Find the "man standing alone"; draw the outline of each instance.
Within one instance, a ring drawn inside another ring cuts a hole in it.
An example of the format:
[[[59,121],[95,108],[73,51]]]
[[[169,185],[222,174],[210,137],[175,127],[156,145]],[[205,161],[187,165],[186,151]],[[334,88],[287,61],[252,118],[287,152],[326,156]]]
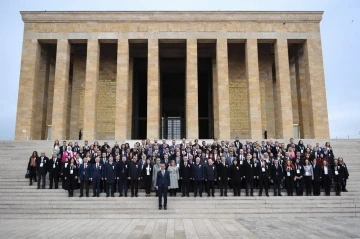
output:
[[[165,170],[165,164],[162,163],[161,165],[161,169],[157,174],[156,189],[158,190],[159,202],[159,210],[163,209],[162,208],[162,197],[164,197],[164,210],[167,210],[167,192],[170,187],[170,177],[169,172]]]

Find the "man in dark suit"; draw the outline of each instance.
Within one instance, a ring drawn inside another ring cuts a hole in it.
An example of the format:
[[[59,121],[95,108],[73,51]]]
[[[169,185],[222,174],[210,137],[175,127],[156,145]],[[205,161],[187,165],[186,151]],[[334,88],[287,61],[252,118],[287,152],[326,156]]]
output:
[[[164,197],[164,210],[167,210],[167,192],[169,188],[170,190],[170,176],[169,172],[165,170],[165,164],[161,164],[161,170],[157,173],[157,177],[156,188],[158,190],[159,200],[159,210],[163,209],[162,208],[162,197]]]
[[[118,185],[119,197],[122,197],[124,192],[124,196],[127,197],[128,185],[128,164],[126,161],[126,156],[123,156],[121,161],[117,164],[117,173]]]
[[[113,158],[111,155],[109,158],[109,162],[105,165],[104,169],[104,173],[103,176],[105,180],[107,185],[106,188],[106,197],[109,197],[109,190],[110,192],[111,197],[114,197],[114,185],[116,178],[116,172],[115,163],[113,162]]]
[[[58,149],[60,149],[59,153],[61,157],[63,154],[67,149],[66,141],[63,141],[63,145]]]
[[[41,152],[41,156],[36,159],[37,177],[37,189],[40,189],[40,179],[42,183],[42,189],[45,189],[45,180],[48,169],[48,167],[49,159],[45,156],[45,152]]]
[[[102,174],[102,166],[100,163],[100,159],[101,158],[97,157],[95,159],[95,164],[92,165],[92,167],[90,179],[92,181],[93,185],[93,197],[99,197],[100,191],[100,185]]]
[[[101,164],[104,171],[105,168],[106,163],[107,165],[108,159],[106,155],[106,152],[104,152],[103,151],[102,156],[100,160],[100,164]],[[107,185],[106,181],[103,176],[101,179],[100,188],[100,192],[106,192],[106,189]]]
[[[221,158],[221,163],[218,164],[218,175],[220,190],[220,196],[224,196],[227,197],[227,191],[229,176],[229,165],[226,163],[225,158],[223,155]]]
[[[136,154],[133,158],[133,160],[130,164],[129,167],[129,178],[131,181],[131,197],[138,197],[138,184],[140,179],[141,173],[141,168],[140,168],[138,163],[137,162],[137,157]]]
[[[52,157],[49,161],[48,167],[50,184],[49,190],[53,188],[53,181],[55,183],[55,187],[54,188],[56,189],[58,188],[58,184],[59,174],[61,166],[61,160],[57,158],[57,154],[55,152]]]
[[[182,188],[182,197],[186,196],[185,195],[189,197],[189,194],[190,182],[192,178],[192,166],[188,161],[187,155],[183,157],[184,163],[183,161],[180,165],[180,177]]]
[[[194,183],[194,197],[196,197],[199,190],[199,194],[201,198],[202,196],[202,182],[204,179],[204,168],[200,163],[200,158],[198,157],[196,157],[196,162],[192,167],[192,172]]]
[[[89,188],[90,170],[91,166],[88,162],[88,158],[84,158],[84,160],[83,164],[80,165],[79,170],[79,178],[81,183],[80,184],[80,196],[78,197],[83,197],[83,192],[85,186],[86,196],[87,197],[89,197]]]
[[[275,159],[274,161],[274,165],[272,165],[272,176],[274,192],[274,196],[282,196],[281,193],[281,189],[280,184],[282,183],[283,175],[283,171],[282,166],[278,163],[278,159]]]
[[[214,181],[216,181],[217,177],[217,172],[216,167],[213,163],[212,159],[209,159],[208,162],[208,164],[204,165],[205,167],[205,171],[204,169],[205,175],[205,180],[207,183],[206,187],[208,195],[209,198],[211,194],[214,198]],[[210,190],[211,188],[211,192],[210,194]]]
[[[250,189],[250,196],[253,196],[254,172],[254,168],[253,170],[254,164],[251,154],[247,154],[246,159],[246,160],[244,163],[244,175],[246,183],[246,196],[249,196],[249,187]]]

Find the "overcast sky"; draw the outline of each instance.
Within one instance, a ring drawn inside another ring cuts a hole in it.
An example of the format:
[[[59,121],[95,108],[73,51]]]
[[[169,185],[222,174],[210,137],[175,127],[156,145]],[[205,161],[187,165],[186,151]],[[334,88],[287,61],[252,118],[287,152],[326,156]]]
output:
[[[115,0],[0,0],[0,7],[0,42],[1,50],[0,65],[2,93],[0,99],[3,109],[0,115],[0,139],[13,139],[14,135],[18,92],[23,30],[23,24],[19,11],[49,11],[110,10],[114,11],[119,10],[197,10],[268,11],[294,11],[303,10],[310,11],[319,10],[324,11],[323,19],[321,23],[321,31],[323,50],[327,97],[331,137],[360,137],[360,46],[359,42],[360,36],[360,0],[298,0],[294,1],[286,0],[254,0],[250,1],[246,0],[186,0],[176,1],[154,0],[133,0],[129,1]]]

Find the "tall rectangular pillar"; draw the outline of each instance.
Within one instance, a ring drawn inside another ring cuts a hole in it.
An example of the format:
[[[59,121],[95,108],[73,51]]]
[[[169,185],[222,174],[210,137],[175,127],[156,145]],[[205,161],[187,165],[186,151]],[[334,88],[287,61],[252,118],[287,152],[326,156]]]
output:
[[[36,86],[35,84],[37,77],[39,69],[41,53],[41,48],[40,44],[37,39],[24,39],[23,44],[22,52],[21,67],[18,96],[17,113],[16,119],[15,140],[24,140],[33,138],[33,129],[35,110],[35,92]]]
[[[287,139],[293,137],[293,122],[292,103],[291,92],[290,77],[290,73],[288,53],[288,44],[287,39],[277,39],[275,46],[275,55],[276,77],[276,82],[275,113],[276,135],[279,138],[283,138]]]
[[[59,39],[57,42],[56,63],[55,67],[54,90],[52,120],[52,130],[51,137],[54,141],[56,139],[61,140],[66,139],[66,132],[67,114],[70,113],[67,109],[68,101],[69,74],[70,58],[70,50],[71,48],[68,39]]]
[[[159,138],[160,128],[160,95],[159,62],[159,46],[158,39],[148,39],[148,67],[147,72],[148,70],[147,80],[148,84],[147,101],[147,138],[152,140]]]
[[[100,51],[100,47],[98,39],[89,39],[87,43],[87,51],[85,83],[84,104],[84,119],[83,140],[95,140],[97,135],[96,134],[96,121],[97,99],[97,93],[99,73],[99,65]]]
[[[230,140],[230,124],[229,87],[228,62],[228,52],[227,39],[217,39],[216,48],[216,62],[217,94],[218,118],[218,122],[213,122],[218,125],[219,130],[217,137],[222,140]]]
[[[187,48],[186,57],[186,137],[189,139],[197,139],[199,134],[199,123],[198,116],[199,118],[198,109],[198,75],[197,52],[197,39],[188,39],[186,44]]]
[[[127,133],[128,127],[127,129],[128,121],[128,106],[129,100],[128,102],[129,80],[129,44],[128,39],[118,39],[117,58],[117,72],[116,95],[116,106],[115,125],[115,140],[123,140],[127,139]]]
[[[321,42],[320,37],[317,39],[307,39],[305,43],[304,52],[306,74],[308,89],[309,115],[309,120],[308,124],[311,125],[310,132],[310,138],[324,139],[328,139],[330,137],[329,132],[328,114],[326,96],[326,91],[324,74]]]
[[[261,110],[260,87],[259,74],[258,51],[258,46],[257,39],[247,39],[246,44],[245,56],[246,58],[246,74],[248,86],[248,93],[249,91],[248,97],[249,103],[248,108],[249,112],[250,134],[250,139],[262,139],[262,123]]]

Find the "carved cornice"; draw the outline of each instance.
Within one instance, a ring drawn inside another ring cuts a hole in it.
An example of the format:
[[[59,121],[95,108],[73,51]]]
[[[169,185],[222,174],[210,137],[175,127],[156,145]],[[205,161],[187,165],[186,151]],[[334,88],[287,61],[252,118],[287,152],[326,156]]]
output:
[[[301,12],[277,11],[272,12],[266,11],[262,12],[242,11],[170,11],[146,11],[142,12],[138,11],[123,11],[119,12],[107,11],[76,11],[72,12],[66,11],[56,11],[52,12],[42,11],[22,11],[21,14],[22,18],[25,23],[40,23],[44,22],[49,23],[85,22],[167,22],[211,22],[232,21],[277,22],[314,22],[318,23],[322,20],[323,11],[307,11]]]

